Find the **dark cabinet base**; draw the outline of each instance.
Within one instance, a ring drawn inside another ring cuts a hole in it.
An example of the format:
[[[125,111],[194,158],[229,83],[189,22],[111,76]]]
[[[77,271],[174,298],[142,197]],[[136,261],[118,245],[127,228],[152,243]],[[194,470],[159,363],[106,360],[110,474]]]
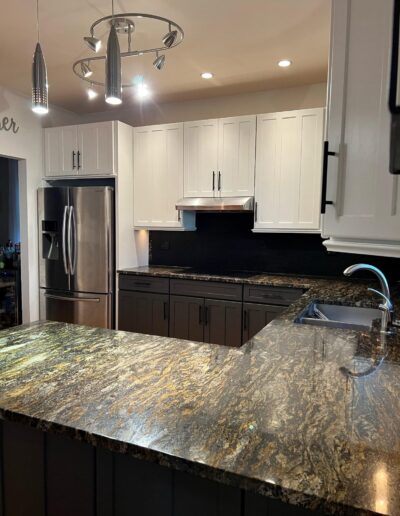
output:
[[[169,296],[165,294],[129,291],[119,291],[119,307],[118,326],[119,330],[162,336],[168,336],[169,332]]]
[[[1,449],[0,516],[218,516],[304,516],[318,514],[292,506],[213,481],[100,448],[95,448],[88,444],[59,435],[46,433],[19,424],[3,421],[0,426]]]

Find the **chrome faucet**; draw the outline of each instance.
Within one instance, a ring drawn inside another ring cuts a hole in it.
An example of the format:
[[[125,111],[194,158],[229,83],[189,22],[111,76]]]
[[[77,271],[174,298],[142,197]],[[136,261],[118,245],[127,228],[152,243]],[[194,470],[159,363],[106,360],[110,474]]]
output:
[[[392,333],[393,329],[394,308],[390,296],[389,286],[386,278],[382,271],[374,266],[366,264],[360,263],[349,267],[344,270],[344,275],[350,276],[355,272],[361,270],[366,270],[375,274],[380,281],[381,291],[369,287],[368,290],[382,297],[384,301],[379,305],[379,309],[382,311],[381,322],[381,333]]]

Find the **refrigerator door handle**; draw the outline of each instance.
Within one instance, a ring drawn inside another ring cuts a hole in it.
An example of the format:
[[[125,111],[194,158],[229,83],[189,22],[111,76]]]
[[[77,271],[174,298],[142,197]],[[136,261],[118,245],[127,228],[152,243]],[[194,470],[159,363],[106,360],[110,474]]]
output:
[[[68,210],[68,206],[64,206],[63,220],[62,227],[62,253],[64,269],[66,275],[70,274],[69,273],[68,265],[67,260],[67,247],[66,234],[67,222]]]
[[[76,255],[77,251],[76,238],[76,223],[75,214],[73,206],[70,206],[69,209],[68,234],[68,244],[69,266],[71,275],[75,275],[76,265]]]
[[[64,301],[79,302],[81,301],[86,302],[90,302],[99,303],[101,299],[97,298],[92,298],[76,297],[60,296],[46,293],[44,296],[49,299],[60,300]]]

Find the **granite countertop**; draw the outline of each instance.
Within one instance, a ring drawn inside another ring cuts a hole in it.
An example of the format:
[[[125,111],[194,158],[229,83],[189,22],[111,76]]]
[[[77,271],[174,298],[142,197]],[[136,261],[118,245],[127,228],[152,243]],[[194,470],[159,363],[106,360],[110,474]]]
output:
[[[339,300],[344,303],[376,304],[376,299],[365,293],[365,285],[342,281],[297,279],[296,285],[309,289],[301,298],[240,349],[162,337],[98,329],[53,322],[36,323],[0,332],[0,416],[102,446],[276,498],[288,503],[329,514],[400,514],[400,335],[388,337],[384,343],[378,334],[296,325],[292,320],[311,299]]]
[[[189,279],[203,281],[218,281],[228,283],[257,284],[262,285],[296,288],[295,287],[307,289],[313,286],[318,286],[321,279],[308,276],[271,274],[260,272],[248,272],[244,274],[243,271],[232,272],[227,274],[206,272],[187,267],[159,266],[140,266],[138,267],[122,269],[118,271],[119,274],[128,275],[134,275],[182,279]]]

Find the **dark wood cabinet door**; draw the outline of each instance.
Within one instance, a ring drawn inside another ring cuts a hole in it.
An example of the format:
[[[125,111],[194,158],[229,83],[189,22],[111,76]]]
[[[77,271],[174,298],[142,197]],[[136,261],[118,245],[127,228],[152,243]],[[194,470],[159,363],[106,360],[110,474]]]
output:
[[[236,302],[207,299],[205,300],[204,333],[204,338],[205,342],[224,345],[238,348],[241,344],[242,314],[242,303]]]
[[[243,303],[243,343],[250,339],[276,317],[287,308],[284,306],[279,306],[251,303]]]
[[[170,337],[179,338],[202,342],[204,338],[204,328],[203,324],[204,320],[204,299],[195,297],[177,296],[170,296]]]
[[[158,294],[142,292],[126,291],[119,291],[119,307],[118,328],[122,330],[154,335],[168,336],[169,323],[168,318],[168,312],[169,296],[166,294]]]

